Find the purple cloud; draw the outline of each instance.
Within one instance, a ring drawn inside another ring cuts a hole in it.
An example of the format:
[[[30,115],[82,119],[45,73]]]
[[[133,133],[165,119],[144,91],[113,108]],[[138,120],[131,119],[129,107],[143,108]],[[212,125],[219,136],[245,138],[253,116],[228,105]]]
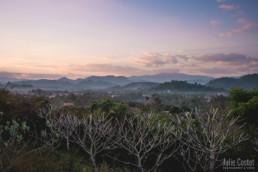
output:
[[[247,23],[249,24],[245,24],[242,28],[238,29],[234,29],[230,32],[227,33],[228,38],[229,37],[233,36],[233,34],[242,34],[246,33],[251,30],[256,29],[258,28],[258,24],[254,23]],[[224,32],[223,34],[222,32],[220,36],[225,36]],[[241,20],[242,22],[244,21],[242,20]]]
[[[142,64],[147,67],[161,67],[165,65],[166,64],[177,64],[177,62],[178,62],[176,57],[169,54],[152,53],[145,53],[144,56],[140,57],[134,57],[133,60],[134,61],[138,63]]]

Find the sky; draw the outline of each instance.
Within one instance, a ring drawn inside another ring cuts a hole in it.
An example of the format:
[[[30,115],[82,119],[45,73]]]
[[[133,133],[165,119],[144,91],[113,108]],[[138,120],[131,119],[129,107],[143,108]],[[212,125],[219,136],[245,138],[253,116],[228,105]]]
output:
[[[70,78],[82,78],[93,75],[114,75],[118,76],[147,75],[162,73],[182,73],[194,75],[206,75],[215,77],[232,76],[239,76],[251,73],[258,73],[258,0],[252,0],[0,0],[0,75],[22,78],[55,78],[66,76]]]

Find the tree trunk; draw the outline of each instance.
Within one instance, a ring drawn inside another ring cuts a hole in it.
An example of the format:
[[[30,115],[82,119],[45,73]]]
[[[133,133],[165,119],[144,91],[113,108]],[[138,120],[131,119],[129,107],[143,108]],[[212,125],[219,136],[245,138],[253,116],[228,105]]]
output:
[[[96,172],[97,171],[97,167],[95,157],[94,155],[91,155],[91,159],[93,167],[94,167],[94,171]]]
[[[141,172],[144,172],[144,168],[142,166],[140,155],[137,155],[138,165],[140,169]]]
[[[69,138],[66,138],[66,146],[69,153],[70,146],[69,148]]]
[[[215,154],[212,150],[210,153],[210,158],[209,171],[212,172],[214,171],[215,161]]]

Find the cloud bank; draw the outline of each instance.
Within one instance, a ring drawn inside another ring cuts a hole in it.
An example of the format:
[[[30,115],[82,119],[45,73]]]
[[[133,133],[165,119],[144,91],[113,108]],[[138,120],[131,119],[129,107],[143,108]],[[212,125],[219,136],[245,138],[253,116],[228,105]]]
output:
[[[222,4],[223,5],[219,5],[219,8],[226,10],[232,10],[237,9],[241,6],[237,5],[233,5],[235,4],[230,5]]]
[[[152,53],[146,52],[148,53],[144,53],[144,56],[138,57],[134,57],[133,60],[134,61],[138,63],[142,64],[146,67],[161,67],[167,64],[177,64],[177,62],[178,62],[176,57],[169,54]]]

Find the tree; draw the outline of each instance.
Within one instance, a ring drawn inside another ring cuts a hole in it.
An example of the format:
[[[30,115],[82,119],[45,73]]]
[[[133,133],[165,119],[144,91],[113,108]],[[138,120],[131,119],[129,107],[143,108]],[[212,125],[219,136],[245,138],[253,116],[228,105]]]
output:
[[[176,119],[171,119],[177,125],[179,130],[183,133],[182,140],[181,140],[184,145],[181,150],[181,154],[189,169],[196,169],[195,165],[199,165],[204,171],[212,171],[221,165],[220,161],[219,156],[248,138],[239,130],[244,126],[236,126],[237,121],[238,123],[239,118],[229,119],[230,112],[222,111],[217,110],[219,109],[210,109],[210,111],[203,113],[196,109],[194,112],[189,115],[187,119],[177,116]]]
[[[129,115],[130,115],[129,108],[127,104],[119,102],[113,102],[112,100],[108,99],[106,99],[99,103],[93,102],[95,103],[91,103],[87,108],[88,110],[91,114],[98,113],[104,113],[110,115],[108,116],[114,118],[118,118],[120,119],[124,117],[122,116]]]
[[[226,109],[227,109],[228,106],[229,108],[229,98],[228,96],[220,95],[213,95],[210,100],[209,103],[209,107],[217,108]]]
[[[248,134],[251,138],[257,138],[258,136],[258,127],[257,129],[258,123],[258,91],[256,90],[245,91],[244,89],[240,88],[235,88],[231,90],[230,95],[230,102],[232,106],[232,112],[231,116],[234,117],[240,117],[238,118],[242,120],[238,122],[241,126],[244,123],[246,123],[245,128]]]
[[[178,148],[178,144],[176,139],[173,134],[176,134],[176,132],[171,133],[173,127],[171,123],[167,122],[163,122],[163,123],[159,120],[157,115],[151,113],[149,114],[136,114],[132,117],[126,117],[121,121],[117,121],[118,125],[118,131],[117,135],[119,142],[116,143],[118,147],[120,147],[127,151],[129,155],[133,156],[135,160],[134,161],[122,160],[121,158],[117,158],[111,157],[123,163],[132,165],[138,168],[142,172],[147,170],[150,171],[156,171],[159,166],[166,160],[171,157]],[[146,164],[151,158],[153,165],[148,167]]]
[[[97,167],[96,156],[101,152],[106,149],[112,149],[114,144],[114,140],[115,136],[116,126],[112,124],[112,118],[108,118],[108,115],[101,114],[99,115],[90,115],[86,117],[84,115],[81,119],[68,113],[63,113],[59,111],[57,116],[53,111],[52,109],[46,113],[42,113],[46,118],[49,124],[52,129],[50,130],[67,141],[67,148],[69,151],[69,142],[75,143],[83,149],[89,156],[93,166],[96,172],[98,168]]]
[[[47,148],[52,148],[55,143],[55,137],[53,137],[46,132],[46,129],[41,131],[41,136],[38,135],[37,131],[32,131],[30,126],[28,125],[26,121],[24,121],[20,122],[16,120],[6,121],[2,121],[1,117],[4,113],[0,112],[0,171],[7,171],[11,169],[17,162],[17,161],[34,152]]]

